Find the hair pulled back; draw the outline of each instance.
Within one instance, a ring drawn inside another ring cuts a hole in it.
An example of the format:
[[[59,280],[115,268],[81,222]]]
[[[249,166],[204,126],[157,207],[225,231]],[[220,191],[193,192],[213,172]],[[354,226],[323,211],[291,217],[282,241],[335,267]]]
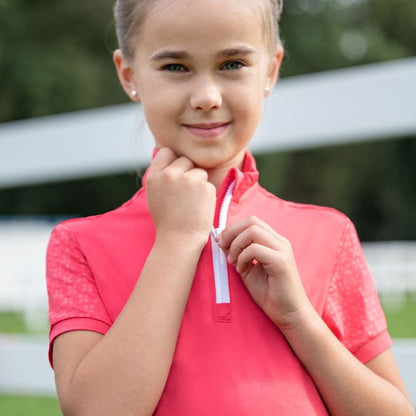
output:
[[[116,0],[114,7],[114,16],[118,43],[124,57],[130,59],[134,59],[134,41],[150,12],[153,8],[160,0]],[[266,39],[272,51],[277,43],[280,43],[279,28],[278,21],[279,23],[283,5],[283,0],[251,0],[261,7],[262,16],[265,25]]]

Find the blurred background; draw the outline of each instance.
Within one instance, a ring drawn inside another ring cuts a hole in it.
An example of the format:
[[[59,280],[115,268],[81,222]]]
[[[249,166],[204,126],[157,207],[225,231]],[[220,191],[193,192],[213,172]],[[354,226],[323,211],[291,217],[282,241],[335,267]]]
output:
[[[356,225],[377,284],[392,335],[397,341],[397,353],[406,363],[411,356],[415,363],[416,313],[416,128],[370,137],[366,134],[342,141],[320,141],[320,137],[305,146],[270,146],[256,155],[262,184],[280,198],[334,207],[347,214]],[[110,106],[124,109],[128,101],[118,82],[112,61],[112,52],[116,47],[112,14],[113,0],[63,0],[56,3],[43,0],[0,0],[0,165],[26,157],[43,159],[48,149],[38,148],[30,139],[32,121],[58,123],[69,113],[74,124],[95,109],[104,112]],[[44,366],[31,372],[23,357],[29,357],[28,362],[46,361],[47,310],[44,277],[44,255],[50,230],[58,222],[65,218],[98,214],[117,207],[135,193],[140,185],[140,174],[147,165],[144,161],[84,174],[75,174],[71,177],[0,183],[0,369],[0,415],[60,415],[59,408],[53,392],[53,374]],[[298,85],[306,80],[325,82],[339,72],[364,68],[386,68],[397,63],[414,65],[416,56],[416,2],[412,0],[286,0],[281,25],[281,33],[286,53],[281,74],[282,93],[285,85]],[[393,102],[399,111],[408,112],[412,104],[416,121],[415,95],[406,95],[416,85],[413,79],[412,88],[403,88],[403,101]],[[27,140],[17,147],[1,146],[23,125]],[[323,133],[330,114],[323,111],[319,116]],[[416,389],[416,379],[410,374],[407,379],[409,389]],[[299,117],[312,109],[299,106]],[[353,118],[347,121],[352,125],[357,121]],[[273,95],[279,95],[280,84]],[[317,107],[321,97],[316,95]],[[87,141],[89,137],[76,138]]]

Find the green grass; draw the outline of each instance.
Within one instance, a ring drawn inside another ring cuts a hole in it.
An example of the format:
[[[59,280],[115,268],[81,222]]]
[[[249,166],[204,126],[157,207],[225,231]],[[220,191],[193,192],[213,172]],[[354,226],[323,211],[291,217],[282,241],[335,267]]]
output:
[[[411,298],[409,299],[396,299],[398,300],[391,299],[382,301],[383,308],[385,313],[389,331],[392,338],[416,338],[416,298]]]
[[[25,326],[24,320],[22,315],[14,312],[2,312],[0,315],[0,333],[27,333],[26,324]]]
[[[45,398],[21,396],[10,396],[0,395],[0,415],[5,416],[61,416],[62,414],[57,399],[53,398]]]
[[[32,318],[32,327],[28,328],[22,313],[12,312],[0,312],[0,333],[12,334],[46,334],[48,331],[48,321],[47,316],[40,319],[33,320],[33,315]]]

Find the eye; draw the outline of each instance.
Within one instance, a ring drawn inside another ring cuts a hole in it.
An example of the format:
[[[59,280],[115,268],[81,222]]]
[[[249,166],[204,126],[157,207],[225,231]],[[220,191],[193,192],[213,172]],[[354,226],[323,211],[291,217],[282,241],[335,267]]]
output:
[[[183,72],[187,71],[187,69],[184,65],[176,63],[172,63],[174,64],[170,64],[164,65],[162,69],[166,71],[173,72]]]
[[[226,62],[222,67],[222,69],[231,71],[235,71],[240,69],[245,66],[242,62],[238,61],[228,61],[230,62]]]

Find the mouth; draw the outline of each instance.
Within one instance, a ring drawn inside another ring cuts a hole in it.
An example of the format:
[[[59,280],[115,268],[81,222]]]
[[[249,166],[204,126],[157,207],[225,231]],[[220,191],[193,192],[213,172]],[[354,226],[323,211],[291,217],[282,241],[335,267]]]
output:
[[[211,138],[216,137],[224,133],[228,127],[232,123],[228,122],[217,122],[213,123],[202,123],[182,124],[192,135],[204,138]]]

